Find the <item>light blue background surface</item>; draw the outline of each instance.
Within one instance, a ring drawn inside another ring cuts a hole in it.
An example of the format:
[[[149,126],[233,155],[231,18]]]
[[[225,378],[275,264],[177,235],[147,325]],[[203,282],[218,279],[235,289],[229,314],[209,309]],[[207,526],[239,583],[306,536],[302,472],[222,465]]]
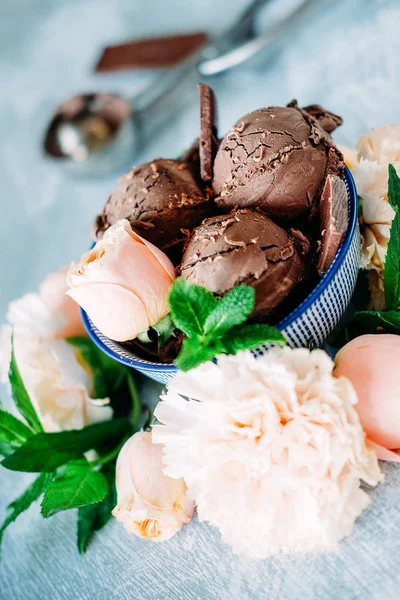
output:
[[[247,4],[244,0],[63,0],[1,0],[0,8],[0,316],[4,315],[9,300],[35,288],[47,272],[79,256],[87,246],[91,221],[114,185],[114,177],[97,180],[71,180],[41,160],[38,141],[51,110],[58,101],[80,91],[103,89],[130,94],[142,88],[155,75],[142,73],[95,76],[90,72],[102,45],[131,38],[169,32],[205,29],[216,34]],[[46,521],[38,515],[38,505],[31,508],[5,534],[0,572],[0,600],[29,600],[39,598],[74,600],[109,599],[154,600],[231,599],[306,600],[395,599],[400,598],[400,482],[398,466],[384,465],[386,483],[370,493],[374,503],[356,523],[354,535],[343,543],[339,553],[316,556],[291,556],[259,561],[233,556],[229,547],[223,544],[218,533],[195,519],[169,542],[158,544],[147,543],[126,534],[120,524],[113,522],[95,539],[86,557],[79,557],[75,547],[75,514],[60,514]],[[301,104],[319,102],[345,117],[345,125],[336,133],[337,142],[352,144],[369,126],[399,120],[400,4],[399,0],[320,0],[327,7],[292,38],[286,50],[263,67],[240,69],[212,82],[219,100],[221,133],[245,112],[267,104],[284,104],[296,96]],[[160,156],[173,157],[190,144],[198,131],[197,105],[183,113],[144,150],[138,161]],[[30,477],[0,470],[0,516],[8,502],[21,492]],[[154,399],[155,386],[149,382],[143,394]],[[287,0],[280,0],[279,10],[287,5]]]

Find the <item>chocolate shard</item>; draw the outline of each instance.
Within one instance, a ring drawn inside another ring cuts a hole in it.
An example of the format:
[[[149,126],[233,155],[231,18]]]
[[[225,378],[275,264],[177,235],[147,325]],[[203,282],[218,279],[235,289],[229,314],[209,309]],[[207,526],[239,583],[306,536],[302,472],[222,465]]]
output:
[[[310,241],[303,232],[293,229],[288,230],[290,235],[293,239],[296,247],[301,255],[307,255],[311,249],[311,245]]]
[[[321,277],[327,272],[335,257],[348,226],[348,199],[346,186],[344,182],[340,177],[331,174],[327,176],[321,196],[320,205],[321,248],[317,266],[318,273]]]
[[[205,181],[211,181],[213,177],[213,166],[214,160],[218,147],[216,123],[217,115],[215,94],[212,89],[207,85],[202,83],[198,83],[200,102],[200,166],[201,178]]]
[[[313,104],[305,107],[302,109],[305,111],[316,119],[321,127],[328,133],[331,133],[338,127],[343,124],[343,119],[339,116],[325,109],[321,106],[317,104]]]
[[[95,67],[95,72],[108,72],[126,69],[151,68],[160,68],[171,67],[180,62],[206,43],[207,37],[204,32],[197,32],[195,33],[137,40],[113,46],[109,46],[104,49],[100,58]]]
[[[205,220],[193,233],[186,248],[181,265],[181,276],[191,282],[202,286],[221,296],[240,283],[248,284],[256,290],[256,305],[251,317],[261,317],[269,315],[283,302],[302,279],[304,274],[304,263],[291,236],[283,229],[260,212],[248,209],[233,211],[226,215],[219,215]]]

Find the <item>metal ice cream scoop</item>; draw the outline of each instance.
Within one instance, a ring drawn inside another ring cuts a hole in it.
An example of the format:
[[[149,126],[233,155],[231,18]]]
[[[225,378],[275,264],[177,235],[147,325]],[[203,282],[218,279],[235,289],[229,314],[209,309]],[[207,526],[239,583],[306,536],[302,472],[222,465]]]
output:
[[[192,98],[190,90],[196,91],[195,84],[202,75],[217,74],[245,61],[268,48],[272,48],[272,43],[294,26],[298,26],[298,20],[309,6],[316,4],[319,0],[306,0],[268,36],[254,37],[254,23],[258,10],[266,4],[269,0],[253,0],[231,28],[220,37],[201,48],[177,66],[167,71],[145,90],[129,100],[115,94],[101,93],[92,93],[75,96],[60,105],[53,116],[44,136],[44,155],[72,173],[89,175],[104,174],[117,170],[133,160],[136,152],[164,124],[173,118]]]

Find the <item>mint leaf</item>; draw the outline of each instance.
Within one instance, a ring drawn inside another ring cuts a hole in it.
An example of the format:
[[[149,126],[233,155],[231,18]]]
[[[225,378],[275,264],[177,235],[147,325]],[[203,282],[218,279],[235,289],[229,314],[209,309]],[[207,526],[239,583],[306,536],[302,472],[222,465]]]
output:
[[[117,419],[109,421],[90,425],[80,430],[65,431],[57,433],[40,433],[30,438],[15,452],[4,459],[1,463],[5,468],[16,471],[35,472],[53,472],[60,466],[74,459],[80,458],[82,454],[91,449],[101,449],[106,445],[116,445],[125,437],[132,433],[132,425],[128,419]]]
[[[108,522],[112,515],[112,511],[117,503],[117,496],[115,484],[115,464],[107,464],[101,470],[108,483],[108,492],[104,499],[99,503],[89,505],[79,508],[78,515],[77,539],[79,554],[85,553],[92,537],[95,532],[103,528]]]
[[[185,339],[183,343],[179,354],[174,363],[177,367],[183,371],[187,371],[203,363],[214,359],[214,357],[224,351],[224,348],[219,339],[212,339],[205,343],[199,335],[188,339]]]
[[[2,541],[3,535],[6,529],[11,523],[15,521],[20,514],[28,509],[33,502],[37,500],[47,487],[51,480],[52,475],[45,473],[43,473],[14,501],[7,507],[7,516],[0,529],[0,547]]]
[[[121,386],[128,370],[126,367],[109,357],[96,346],[89,338],[81,337],[73,337],[65,340],[73,346],[93,372],[93,387],[91,394],[93,398],[102,398],[111,397],[116,390]]]
[[[12,340],[12,353],[9,374],[9,380],[11,387],[12,397],[16,407],[20,413],[35,432],[41,432],[43,429],[39,419],[24,385],[16,362],[14,350],[14,345]]]
[[[389,165],[388,199],[395,212],[390,231],[390,237],[385,260],[384,271],[384,286],[386,306],[390,310],[396,310],[400,308],[400,216],[399,212],[400,200],[400,180],[396,173],[395,167]]]
[[[245,285],[239,285],[231,290],[219,301],[214,309],[207,318],[204,327],[204,331],[206,335],[221,335],[233,327],[243,323],[254,309],[255,301],[255,291],[252,287]]]
[[[60,511],[81,507],[90,504],[100,502],[106,496],[108,489],[108,484],[106,479],[102,473],[98,471],[94,471],[86,459],[82,459],[68,463],[64,473],[52,481],[48,486],[45,492],[41,505],[41,513],[43,517],[47,518]]]
[[[395,167],[390,163],[388,169],[389,174],[388,185],[388,200],[390,204],[395,210],[400,208],[400,178],[397,174]]]
[[[253,349],[263,344],[287,344],[285,339],[277,328],[268,325],[260,324],[251,324],[249,325],[240,325],[233,328],[224,334],[221,340],[226,352],[229,354],[234,354],[241,350]]]
[[[32,437],[33,433],[31,429],[11,414],[6,411],[0,409],[0,442],[8,443],[9,444],[16,449],[22,445],[28,438]]]
[[[176,327],[183,331],[187,336],[202,335],[204,328],[204,324],[208,316],[215,307],[218,301],[210,291],[202,287],[192,284],[181,278],[177,278],[172,285],[169,294],[169,302],[171,313],[171,317]]]
[[[361,311],[355,313],[355,317],[370,333],[376,333],[379,331],[384,331],[388,333],[400,333],[400,311]]]

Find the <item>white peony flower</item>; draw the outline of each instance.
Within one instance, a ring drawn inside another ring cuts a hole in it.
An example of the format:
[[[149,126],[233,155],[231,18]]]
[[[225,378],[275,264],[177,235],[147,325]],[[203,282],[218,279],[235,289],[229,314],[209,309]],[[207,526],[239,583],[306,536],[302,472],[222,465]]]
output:
[[[371,129],[369,136],[361,136],[357,144],[358,157],[366,159],[370,161],[375,161],[386,166],[390,163],[395,165],[400,163],[400,127],[390,124]]]
[[[56,339],[57,334],[66,324],[64,315],[50,311],[38,294],[28,294],[10,304],[7,317],[11,325],[3,325],[0,329],[0,376],[3,383],[8,384],[8,374],[11,356],[11,338],[13,332],[15,357],[23,381],[45,431],[57,431],[69,429],[80,429],[89,424],[112,419],[112,410],[107,399],[92,399],[93,375],[90,369],[76,349],[63,339]]]
[[[400,128],[393,125],[384,125],[378,128],[372,129],[369,136],[361,136],[357,145],[359,163],[352,169],[358,193],[362,200],[362,216],[360,220],[361,230],[363,239],[362,268],[370,270],[376,270],[382,280],[384,265],[390,233],[391,225],[395,212],[388,202],[388,165],[392,164],[400,174]]]
[[[359,488],[361,479],[373,486],[382,480],[375,453],[366,446],[364,433],[355,410],[356,394],[346,378],[335,379],[332,375],[333,363],[325,352],[317,350],[274,348],[257,360],[249,351],[232,356],[220,356],[217,365],[210,362],[186,373],[180,373],[169,383],[167,392],[154,413],[160,422],[153,429],[153,441],[165,445],[165,474],[177,478],[183,477],[196,501],[200,520],[208,521],[219,528],[225,541],[232,545],[235,552],[262,558],[283,552],[336,550],[339,540],[351,533],[355,520],[370,502],[367,493]]]
[[[194,502],[187,496],[187,487],[183,479],[171,479],[164,474],[162,461],[163,453],[163,447],[152,442],[151,432],[137,432],[124,445],[118,457],[116,472],[116,485],[118,496],[118,503],[112,514],[123,524],[126,530],[140,537],[156,541],[163,541],[168,539],[180,530],[183,524],[190,521],[194,510]]]

